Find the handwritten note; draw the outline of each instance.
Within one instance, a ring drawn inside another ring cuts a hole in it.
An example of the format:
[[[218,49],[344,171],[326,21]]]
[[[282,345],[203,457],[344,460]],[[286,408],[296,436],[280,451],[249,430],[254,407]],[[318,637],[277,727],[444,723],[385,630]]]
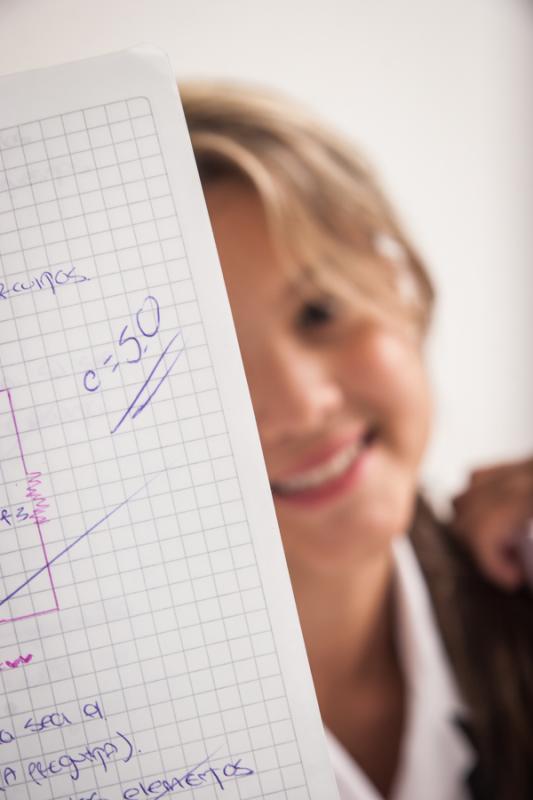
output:
[[[146,48],[0,79],[0,800],[137,800],[178,796],[201,798],[335,799],[336,790],[324,749],[323,736],[223,282],[173,76],[164,57]]]

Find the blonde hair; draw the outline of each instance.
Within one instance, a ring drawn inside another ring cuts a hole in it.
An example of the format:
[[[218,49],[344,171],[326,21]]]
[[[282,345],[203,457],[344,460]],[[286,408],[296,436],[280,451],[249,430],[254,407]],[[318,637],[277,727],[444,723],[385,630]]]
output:
[[[180,92],[201,179],[204,184],[221,179],[234,178],[245,181],[257,190],[276,241],[320,280],[328,268],[348,278],[362,296],[382,312],[397,312],[413,323],[420,334],[425,333],[430,320],[434,296],[432,286],[422,262],[402,231],[371,170],[354,148],[318,123],[314,118],[294,103],[272,93],[252,87],[210,82],[180,83]]]

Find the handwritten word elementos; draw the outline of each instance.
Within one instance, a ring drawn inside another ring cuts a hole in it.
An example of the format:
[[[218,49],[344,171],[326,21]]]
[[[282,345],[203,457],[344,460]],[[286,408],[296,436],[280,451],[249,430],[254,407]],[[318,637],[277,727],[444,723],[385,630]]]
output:
[[[157,779],[148,784],[141,782],[124,790],[122,796],[123,800],[137,800],[142,798],[151,797],[155,800],[159,800],[168,794],[181,790],[188,790],[201,787],[207,784],[215,784],[224,791],[224,782],[232,779],[245,777],[254,774],[254,770],[241,765],[241,759],[229,761],[222,767],[213,767],[209,763],[211,757],[208,757],[201,762],[181,775],[168,778]]]

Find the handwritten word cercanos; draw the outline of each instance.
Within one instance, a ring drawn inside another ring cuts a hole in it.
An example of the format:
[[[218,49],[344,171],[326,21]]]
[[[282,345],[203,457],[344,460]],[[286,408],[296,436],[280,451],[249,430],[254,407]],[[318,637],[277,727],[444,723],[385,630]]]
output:
[[[76,274],[76,267],[72,265],[69,269],[61,268],[54,271],[46,270],[39,274],[25,279],[20,279],[10,282],[0,281],[0,299],[6,301],[17,295],[43,290],[50,290],[55,295],[59,287],[69,284],[79,284],[91,279],[85,275]]]

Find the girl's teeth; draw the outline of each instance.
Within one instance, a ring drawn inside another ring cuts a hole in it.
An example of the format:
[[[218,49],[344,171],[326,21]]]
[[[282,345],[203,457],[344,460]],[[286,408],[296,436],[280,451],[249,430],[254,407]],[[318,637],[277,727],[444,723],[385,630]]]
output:
[[[364,446],[365,442],[357,442],[346,448],[331,458],[327,463],[309,470],[293,478],[285,480],[283,483],[274,483],[275,490],[281,493],[289,493],[316,488],[342,475],[359,455]]]

